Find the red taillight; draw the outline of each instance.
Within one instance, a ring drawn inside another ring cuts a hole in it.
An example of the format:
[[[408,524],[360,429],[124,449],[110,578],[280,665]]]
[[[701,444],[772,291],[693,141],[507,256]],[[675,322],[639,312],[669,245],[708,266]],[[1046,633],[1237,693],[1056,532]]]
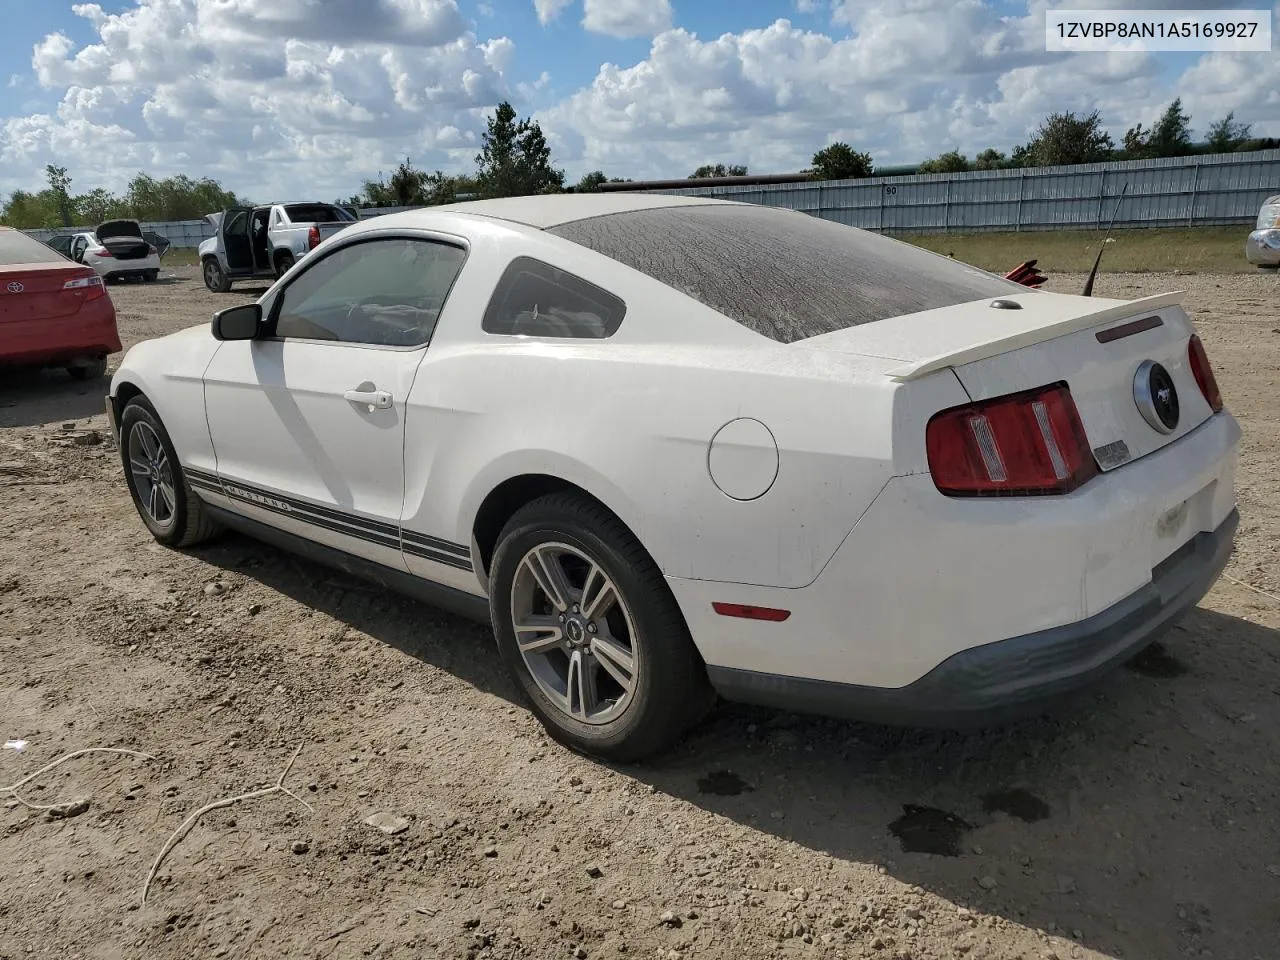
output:
[[[158,249],[154,245],[150,245],[148,249],[149,249],[149,256],[158,256]]]
[[[1046,495],[1067,493],[1085,483],[1099,472],[1069,388],[1061,383],[937,413],[927,425],[926,444],[929,467],[938,490],[953,496]]]
[[[724,616],[773,622],[783,622],[791,616],[790,611],[786,610],[733,603],[713,602],[713,609],[719,614]]]
[[[75,278],[64,283],[63,290],[85,290],[85,302],[95,300],[106,295],[105,283],[96,273]]]
[[[309,249],[313,249],[320,244],[321,240],[320,230],[318,226],[312,225],[308,232],[308,245]]]
[[[1204,347],[1198,335],[1193,334],[1190,339],[1188,350],[1189,363],[1194,377],[1204,397],[1215,414],[1223,409],[1223,402],[1217,381]]]
[[[113,255],[109,249],[104,248],[100,250],[93,251],[93,255],[98,257],[105,258],[111,258]]]

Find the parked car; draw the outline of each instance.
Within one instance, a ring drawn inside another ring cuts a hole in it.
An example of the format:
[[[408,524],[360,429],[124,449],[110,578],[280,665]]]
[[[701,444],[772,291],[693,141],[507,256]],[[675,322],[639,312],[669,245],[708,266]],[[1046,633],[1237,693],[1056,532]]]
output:
[[[104,222],[94,230],[56,236],[47,241],[48,245],[64,256],[76,262],[90,265],[106,282],[129,278],[153,282],[159,278],[161,253],[154,243],[147,239],[138,221],[123,219]]]
[[[204,217],[215,228],[215,236],[204,241],[198,248],[206,287],[215,292],[229,292],[233,281],[281,277],[299,260],[323,241],[356,221],[350,212],[341,206],[320,202],[297,202],[233,208]]]
[[[1248,236],[1245,247],[1247,261],[1264,269],[1280,269],[1280,194],[1267,198],[1261,206],[1255,228]]]
[[[0,366],[65,367],[74,379],[100,378],[106,373],[108,355],[121,351],[115,310],[102,278],[86,265],[74,263],[39,241],[13,229],[0,226]]]
[[[1176,293],[1128,301],[1041,292],[886,237],[788,210],[696,198],[618,193],[527,197],[434,207],[354,225],[323,243],[255,302],[220,311],[210,324],[133,346],[113,380],[107,404],[118,430],[127,486],[144,524],[160,543],[188,547],[229,526],[492,624],[501,658],[549,733],[577,750],[631,760],[662,749],[704,713],[717,693],[730,700],[895,723],[959,726],[1043,708],[1133,656],[1206,593],[1227,562],[1237,521],[1234,480],[1241,430],[1224,405],[1205,351]]]

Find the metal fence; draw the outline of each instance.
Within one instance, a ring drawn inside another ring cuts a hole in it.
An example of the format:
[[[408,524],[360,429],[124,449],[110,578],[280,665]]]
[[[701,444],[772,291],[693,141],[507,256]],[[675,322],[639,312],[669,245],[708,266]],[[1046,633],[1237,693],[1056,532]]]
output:
[[[754,186],[692,187],[641,192],[711,196],[794,209],[850,225],[878,231],[912,233],[1090,229],[1107,224],[1114,214],[1117,228],[1197,226],[1253,223],[1265,198],[1280,193],[1280,149],[1254,152],[1069,166],[906,176]],[[169,239],[174,248],[195,248],[214,231],[204,220],[142,223],[143,227]],[[40,239],[92,227],[25,231]],[[361,219],[411,208],[361,208]]]
[[[878,231],[916,233],[1088,229],[1106,225],[1114,215],[1116,228],[1171,227],[1253,223],[1265,198],[1280,193],[1280,149],[1244,153],[1050,167],[751,186],[696,187],[643,191],[667,194],[709,196],[794,209],[850,225]]]

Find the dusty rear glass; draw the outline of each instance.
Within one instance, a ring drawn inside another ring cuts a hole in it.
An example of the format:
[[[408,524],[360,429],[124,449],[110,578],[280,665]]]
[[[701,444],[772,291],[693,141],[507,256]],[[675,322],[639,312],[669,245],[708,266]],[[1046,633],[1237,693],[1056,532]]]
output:
[[[894,316],[986,298],[1028,292],[1027,288],[899,241],[801,213],[768,207],[707,205],[660,208],[599,217],[562,224],[549,231],[626,264],[690,296],[768,338],[787,343]]]
[[[51,263],[61,262],[63,258],[51,248],[42,242],[34,239],[19,231],[0,228],[0,265]]]

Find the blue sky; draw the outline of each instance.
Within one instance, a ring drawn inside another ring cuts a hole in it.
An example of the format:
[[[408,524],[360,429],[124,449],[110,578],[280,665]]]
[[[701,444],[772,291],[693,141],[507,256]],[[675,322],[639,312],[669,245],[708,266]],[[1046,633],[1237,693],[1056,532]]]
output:
[[[1232,109],[1260,135],[1280,135],[1280,55],[1270,54],[1046,54],[1042,34],[1047,0],[165,0],[107,0],[79,5],[63,0],[3,0],[5,29],[0,35],[0,193],[39,186],[45,162],[69,166],[77,189],[119,188],[137,171],[213,176],[241,193],[280,193],[305,182],[315,196],[345,196],[407,155],[423,168],[470,170],[485,116],[501,98],[540,121],[570,181],[592,169],[634,178],[683,176],[704,162],[746,163],[755,172],[795,171],[832,140],[846,140],[886,165],[918,161],[948,150],[1011,149],[1051,110],[1099,110],[1117,140],[1133,122],[1150,122],[1173,96],[1182,95],[1197,134]],[[1192,0],[1068,0],[1073,7],[1240,6]]]

